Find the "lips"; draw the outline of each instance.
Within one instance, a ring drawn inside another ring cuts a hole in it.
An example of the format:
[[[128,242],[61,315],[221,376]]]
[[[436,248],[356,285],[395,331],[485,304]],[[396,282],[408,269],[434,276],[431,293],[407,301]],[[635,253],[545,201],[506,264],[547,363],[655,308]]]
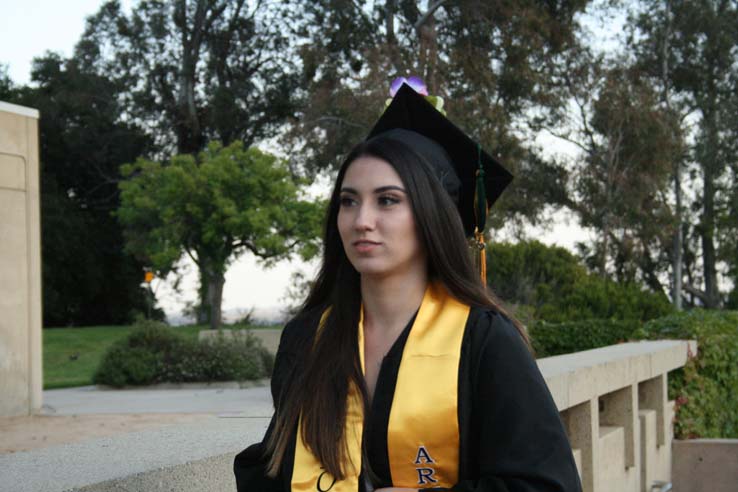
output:
[[[354,249],[360,253],[366,253],[370,252],[378,246],[381,243],[368,240],[360,240],[353,242]]]

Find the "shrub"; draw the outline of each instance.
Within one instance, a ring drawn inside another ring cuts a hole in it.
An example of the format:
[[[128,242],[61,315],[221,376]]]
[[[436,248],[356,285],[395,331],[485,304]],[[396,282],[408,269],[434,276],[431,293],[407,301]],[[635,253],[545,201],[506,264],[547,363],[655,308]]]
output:
[[[691,310],[651,321],[645,324],[638,334],[639,338],[650,339],[696,339],[698,343],[698,353],[696,357],[691,357],[684,368],[670,374],[670,398],[676,399],[675,435],[679,438],[738,438],[738,311]]]
[[[131,332],[126,338],[115,343],[104,356],[93,377],[93,383],[119,387],[127,384],[136,385],[152,384],[157,381],[163,365],[165,356],[176,345],[180,342],[180,338],[169,328],[163,323],[143,319],[136,324]]]
[[[156,381],[161,361],[157,354],[141,347],[130,347],[120,344],[115,344],[106,354],[94,374],[93,381],[97,384],[106,384],[112,386],[120,387],[127,384],[136,385],[150,384]]]
[[[522,241],[515,244],[507,243],[492,243],[487,247],[488,265],[488,283],[499,297],[509,303],[527,305],[537,308],[554,301],[559,296],[565,294],[577,283],[588,275],[587,270],[573,254],[564,248],[555,246],[547,246],[537,241]]]
[[[163,324],[147,321],[138,324],[127,338],[118,342],[106,353],[94,376],[94,383],[120,387],[126,385],[137,385],[167,382],[241,381],[270,376],[273,364],[273,357],[254,336],[246,335],[227,337],[222,335],[212,340],[201,342],[184,338]]]
[[[581,321],[558,323],[552,323],[541,321],[534,323],[529,329],[532,344],[538,358],[581,351],[623,342],[632,339],[635,333],[640,327],[640,322],[636,320],[591,319]]]
[[[173,349],[182,339],[174,330],[163,323],[149,320],[140,320],[135,324],[133,329],[126,340],[126,344],[130,347],[143,347],[158,353],[164,353]]]
[[[553,302],[542,306],[538,311],[538,318],[553,322],[573,321],[587,319],[617,319],[624,320],[633,319],[643,321],[664,316],[673,312],[673,308],[664,295],[645,290],[641,286],[631,283],[618,283],[592,274],[576,284],[566,293],[560,296]]]
[[[271,374],[264,365],[264,352],[268,353],[256,338],[248,335],[227,337],[221,335],[211,340],[191,343],[173,355],[166,365],[162,380],[177,382],[245,380],[257,379]]]
[[[513,311],[517,311],[517,306],[528,306],[522,311],[533,320],[544,320],[557,323],[590,319],[637,319],[643,321],[666,315],[673,311],[668,299],[662,294],[653,293],[634,283],[621,284],[589,272],[579,259],[564,248],[544,245],[536,240],[514,244],[502,243],[491,244],[488,248],[488,282],[494,292],[503,300],[513,306]]]

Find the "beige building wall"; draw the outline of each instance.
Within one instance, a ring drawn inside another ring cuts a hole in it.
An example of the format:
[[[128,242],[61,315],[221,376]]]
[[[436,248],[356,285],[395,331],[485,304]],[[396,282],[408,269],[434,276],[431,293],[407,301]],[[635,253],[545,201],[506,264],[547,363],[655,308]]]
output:
[[[31,414],[40,410],[42,403],[42,352],[40,223],[38,110],[0,102],[0,416]]]

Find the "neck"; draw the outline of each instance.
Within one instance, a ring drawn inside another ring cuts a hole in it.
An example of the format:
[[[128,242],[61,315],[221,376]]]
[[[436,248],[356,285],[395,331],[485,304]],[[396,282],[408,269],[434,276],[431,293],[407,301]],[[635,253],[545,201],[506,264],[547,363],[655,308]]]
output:
[[[364,324],[365,328],[384,332],[390,334],[400,331],[405,327],[422,302],[428,283],[427,275],[424,271],[422,275],[407,275],[381,278],[362,276],[361,281],[361,291],[364,314]]]

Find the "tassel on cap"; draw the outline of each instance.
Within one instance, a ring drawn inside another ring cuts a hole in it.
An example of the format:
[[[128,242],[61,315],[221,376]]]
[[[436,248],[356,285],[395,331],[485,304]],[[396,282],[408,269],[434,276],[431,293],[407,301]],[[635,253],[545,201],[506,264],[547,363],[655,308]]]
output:
[[[481,146],[477,143],[478,153],[478,164],[476,172],[476,181],[474,202],[475,218],[475,227],[474,236],[478,253],[478,266],[482,283],[486,285],[487,281],[486,246],[484,234],[485,230],[487,216],[489,210],[486,195],[484,172],[484,168],[482,164],[481,153],[482,153]]]

